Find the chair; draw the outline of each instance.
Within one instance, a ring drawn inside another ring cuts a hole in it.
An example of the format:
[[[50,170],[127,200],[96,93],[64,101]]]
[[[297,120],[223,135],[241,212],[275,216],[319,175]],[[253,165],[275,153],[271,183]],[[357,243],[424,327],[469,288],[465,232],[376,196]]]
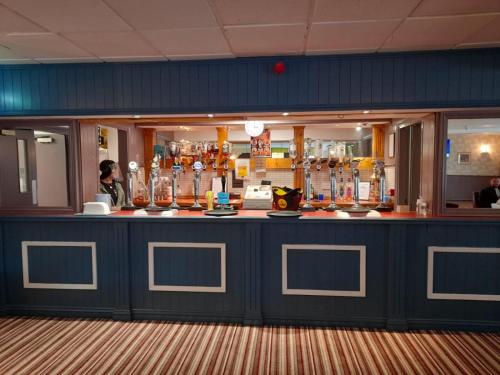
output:
[[[478,191],[474,191],[472,194],[472,196],[473,208],[479,208],[481,207],[480,202],[480,192]]]

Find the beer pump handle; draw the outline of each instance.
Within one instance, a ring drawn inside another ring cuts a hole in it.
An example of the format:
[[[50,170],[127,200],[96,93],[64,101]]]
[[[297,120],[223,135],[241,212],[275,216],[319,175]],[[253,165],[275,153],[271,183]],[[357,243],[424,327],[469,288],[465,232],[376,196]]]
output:
[[[225,174],[222,174],[221,179],[222,188],[222,192],[225,193],[226,179],[226,178]]]

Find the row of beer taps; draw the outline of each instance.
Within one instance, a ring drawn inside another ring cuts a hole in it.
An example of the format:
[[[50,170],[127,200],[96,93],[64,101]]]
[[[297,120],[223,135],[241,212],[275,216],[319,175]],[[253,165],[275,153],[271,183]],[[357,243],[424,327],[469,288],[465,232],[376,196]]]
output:
[[[302,207],[302,211],[314,211],[315,209],[312,204],[311,199],[311,192],[312,188],[311,179],[311,168],[315,163],[317,172],[321,170],[322,164],[327,163],[329,170],[331,203],[324,209],[327,211],[335,211],[340,208],[337,204],[337,166],[340,175],[342,175],[345,168],[351,168],[354,185],[353,194],[354,204],[347,210],[355,212],[370,211],[360,204],[360,194],[359,190],[360,178],[359,164],[361,160],[353,158],[353,153],[352,146],[340,141],[329,141],[327,146],[328,154],[326,158],[323,157],[323,142],[320,140],[313,140],[307,137],[304,141],[304,146],[301,160],[296,161],[298,155],[297,150],[297,146],[294,140],[290,140],[288,150],[291,161],[291,169],[296,171],[297,165],[303,164],[304,174],[304,186],[305,202]],[[385,163],[381,160],[375,160],[375,167],[379,184],[379,204],[375,209],[379,211],[385,211],[389,209],[385,204]]]
[[[226,177],[229,166],[229,162],[232,151],[232,144],[226,141],[223,141],[219,159],[219,145],[215,142],[205,142],[171,141],[166,144],[161,152],[155,153],[151,162],[149,178],[149,204],[146,209],[150,211],[160,211],[166,209],[155,204],[155,188],[159,177],[162,159],[171,160],[172,164],[172,201],[168,209],[180,209],[180,205],[177,202],[177,180],[180,173],[185,172],[186,166],[190,166],[194,172],[193,185],[194,183],[194,204],[188,209],[201,211],[202,207],[199,200],[200,194],[201,173],[210,165],[214,171],[218,169],[218,159],[220,160],[223,172],[221,178],[223,193],[226,189],[227,177]],[[133,178],[137,177],[138,169],[138,164],[133,161],[129,163],[128,174],[128,197],[127,207],[133,210]]]

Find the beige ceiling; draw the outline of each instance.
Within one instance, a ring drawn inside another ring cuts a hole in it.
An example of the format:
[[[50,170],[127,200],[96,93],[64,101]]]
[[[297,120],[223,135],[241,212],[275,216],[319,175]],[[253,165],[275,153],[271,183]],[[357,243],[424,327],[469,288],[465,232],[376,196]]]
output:
[[[0,0],[0,64],[168,60],[226,58],[246,56],[327,54],[488,47],[500,47],[500,0]]]

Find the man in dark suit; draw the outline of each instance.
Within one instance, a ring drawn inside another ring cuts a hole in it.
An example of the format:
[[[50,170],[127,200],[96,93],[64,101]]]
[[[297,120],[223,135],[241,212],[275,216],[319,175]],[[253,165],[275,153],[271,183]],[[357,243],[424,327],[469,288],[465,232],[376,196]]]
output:
[[[495,177],[490,180],[490,186],[480,191],[480,200],[479,198],[480,207],[485,208],[491,208],[491,204],[497,202],[500,198],[500,177]]]

